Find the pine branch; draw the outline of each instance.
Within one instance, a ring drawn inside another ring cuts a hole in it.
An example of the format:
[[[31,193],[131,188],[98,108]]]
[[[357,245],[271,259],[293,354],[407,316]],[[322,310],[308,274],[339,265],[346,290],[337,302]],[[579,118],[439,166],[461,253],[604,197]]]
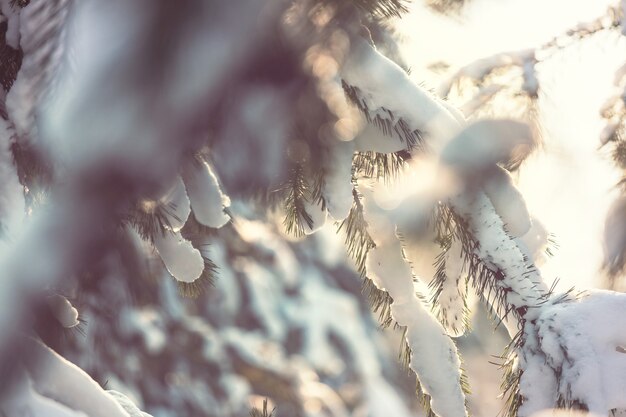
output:
[[[0,85],[8,92],[11,88],[16,78],[22,63],[23,54],[20,49],[14,49],[6,44],[7,21],[0,22]]]
[[[430,302],[433,310],[439,320],[446,329],[451,329],[455,334],[459,334],[461,330],[470,329],[470,312],[467,301],[467,292],[459,293],[459,297],[461,297],[462,307],[461,312],[462,316],[461,319],[462,329],[457,329],[456,326],[448,322],[448,312],[441,298],[446,284],[451,285],[448,281],[454,279],[455,288],[459,286],[458,280],[464,280],[467,286],[467,280],[462,277],[449,277],[446,273],[446,261],[447,255],[450,249],[451,240],[447,238],[447,242],[443,244],[441,253],[437,257],[435,261],[435,274],[433,280],[428,284],[432,294]]]
[[[370,109],[367,103],[361,96],[359,88],[351,85],[342,80],[342,85],[345,94],[349,102],[353,103],[361,112],[369,123],[371,123],[378,127],[385,135],[399,140],[406,145],[407,150],[410,151],[417,148],[421,148],[423,143],[423,133],[417,129],[412,130],[408,122],[401,117],[399,117],[390,110],[383,107],[379,109]]]
[[[208,247],[208,244],[204,244],[199,248],[204,262],[204,268],[201,275],[197,279],[192,282],[184,282],[174,279],[177,285],[178,291],[181,296],[187,298],[196,298],[203,293],[209,288],[214,286],[217,278],[217,265],[210,259],[208,257],[202,247]]]
[[[366,152],[357,152],[354,157],[353,162],[353,167],[354,171],[359,173],[368,178],[382,179],[386,181],[389,181],[398,177],[402,169],[411,158],[409,151],[401,151],[387,154],[376,152],[368,151]]]
[[[517,320],[521,320],[526,311],[526,306],[515,309],[507,303],[507,293],[513,290],[505,285],[503,272],[494,266],[486,264],[476,253],[479,243],[475,239],[470,230],[466,221],[447,205],[440,203],[435,212],[437,241],[442,242],[453,239],[461,242],[464,269],[468,275],[471,283],[481,301],[490,307],[490,313],[494,316],[498,317],[500,322],[504,321],[512,313]],[[532,272],[535,267],[524,259],[527,263],[528,272]]]
[[[171,204],[164,204],[158,201],[152,200],[141,200],[132,207],[127,214],[124,222],[134,227],[142,238],[154,243],[154,239],[158,234],[163,235],[173,228],[168,218],[176,218],[175,211],[175,207]]]
[[[418,378],[416,376],[416,384],[415,393],[417,398],[425,413],[425,417],[438,417],[433,411],[430,404],[431,396],[425,393]],[[401,365],[406,371],[410,370],[411,349],[406,338],[406,327],[402,327],[402,338],[399,356],[399,361]],[[467,407],[467,397],[471,394],[471,390],[467,374],[463,366],[459,369],[461,370],[460,384],[463,392],[466,396],[466,409]]]
[[[306,203],[311,202],[312,198],[311,190],[307,181],[302,163],[296,163],[291,169],[286,183],[283,188],[283,191],[286,195],[284,199],[284,207],[286,214],[283,223],[288,233],[298,237],[304,236],[305,225],[312,229],[313,224],[313,220],[306,210]]]
[[[367,230],[367,223],[364,218],[363,208],[358,191],[353,188],[353,205],[347,217],[339,224],[338,231],[345,230],[345,242],[348,254],[355,260],[357,269],[363,279],[366,275],[365,264],[368,251],[376,246]]]

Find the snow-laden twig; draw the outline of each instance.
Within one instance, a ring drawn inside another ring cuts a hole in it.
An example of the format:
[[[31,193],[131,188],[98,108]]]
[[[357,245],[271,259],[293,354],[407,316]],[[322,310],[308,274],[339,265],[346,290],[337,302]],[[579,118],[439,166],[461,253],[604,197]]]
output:
[[[13,48],[21,48],[23,55],[22,64],[14,83],[6,98],[6,103],[9,116],[19,135],[33,135],[35,126],[35,112],[46,92],[50,90],[54,78],[61,64],[64,51],[63,38],[67,17],[73,0],[32,0],[26,5],[22,7],[18,2],[10,0],[3,0],[3,3],[12,3],[11,9],[19,9],[9,20],[10,29],[16,25],[19,31],[19,44]]]
[[[454,342],[447,336],[443,327],[424,305],[416,294],[413,282],[413,274],[410,266],[404,257],[401,244],[395,233],[395,226],[390,223],[385,212],[377,207],[371,191],[363,189],[364,201],[364,213],[370,234],[376,246],[368,252],[366,263],[367,276],[374,282],[379,289],[387,291],[393,299],[391,306],[391,316],[401,326],[406,326],[406,340],[411,351],[409,366],[416,374],[425,393],[431,396],[430,404],[433,411],[440,417],[466,416],[465,399],[461,384],[460,360]]]
[[[83,412],[90,417],[128,417],[128,415],[118,403],[108,394],[88,375],[81,369],[65,359],[41,343],[32,339],[27,340],[30,355],[26,363],[26,368],[32,379],[33,388],[39,393],[72,409]]]

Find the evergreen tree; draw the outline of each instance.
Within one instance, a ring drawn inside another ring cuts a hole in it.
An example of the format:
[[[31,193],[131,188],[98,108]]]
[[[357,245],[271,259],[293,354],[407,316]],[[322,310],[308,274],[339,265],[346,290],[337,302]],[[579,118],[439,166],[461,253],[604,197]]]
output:
[[[534,50],[501,54],[464,66],[436,93],[411,80],[386,22],[408,11],[405,0],[142,1],[74,2],[70,0],[1,0],[0,47],[0,176],[0,220],[3,232],[0,291],[0,410],[5,416],[147,416],[117,387],[106,389],[108,363],[116,371],[135,369],[134,382],[152,411],[175,405],[181,415],[238,415],[249,388],[278,402],[274,412],[265,403],[249,415],[307,415],[312,400],[336,415],[374,406],[378,395],[389,390],[388,378],[367,339],[372,331],[365,324],[341,323],[328,312],[360,316],[350,273],[325,258],[320,229],[334,222],[363,282],[363,288],[382,325],[402,329],[401,361],[417,376],[416,393],[429,416],[466,417],[469,385],[455,341],[469,329],[468,293],[473,290],[510,334],[511,343],[501,357],[507,416],[527,416],[550,408],[581,409],[601,415],[625,413],[626,367],[623,356],[626,298],[622,293],[594,290],[557,292],[535,263],[550,244],[549,235],[539,233],[512,175],[541,144],[535,103],[540,87],[535,71],[543,51],[564,45],[556,39]],[[615,78],[620,92],[603,111],[608,123],[602,143],[614,147],[615,162],[622,165],[624,118],[624,71]],[[335,401],[314,392],[324,385],[300,375],[327,372],[327,379],[355,379],[364,393],[359,399]],[[624,30],[624,0],[602,17],[565,33],[572,42],[601,30]],[[606,265],[613,277],[623,270],[624,234],[610,244]],[[57,352],[80,359],[85,346],[94,348],[99,364],[89,375]],[[523,103],[521,114],[498,114],[493,98],[504,93]],[[460,91],[464,81],[478,88],[477,95],[459,110],[447,100]],[[434,277],[418,277],[413,256],[428,257],[436,247]],[[457,14],[464,1],[428,1],[438,13]],[[519,74],[516,85],[493,87],[498,76],[507,70]],[[351,366],[349,371],[334,374],[327,359],[337,357]],[[385,394],[397,414],[408,412],[396,396]],[[141,363],[149,362],[153,378],[140,379]],[[623,225],[621,199],[610,221]],[[196,370],[176,358],[186,355],[198,358]],[[182,301],[172,293],[173,283],[181,296],[206,298]],[[280,232],[303,242],[285,242]],[[289,355],[297,353],[306,358],[305,364]]]

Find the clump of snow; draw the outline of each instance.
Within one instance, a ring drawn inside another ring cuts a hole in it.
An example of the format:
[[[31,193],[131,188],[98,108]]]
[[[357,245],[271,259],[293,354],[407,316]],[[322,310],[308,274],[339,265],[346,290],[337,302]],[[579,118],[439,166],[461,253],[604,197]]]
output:
[[[169,223],[173,231],[180,231],[186,222],[190,214],[191,210],[190,202],[182,179],[179,175],[175,181],[174,185],[168,190],[164,196],[159,199],[159,202],[167,207],[167,212]]]
[[[349,85],[358,87],[362,94],[362,98],[369,108],[375,111],[385,109],[394,113],[398,118],[402,118],[407,122],[411,129],[417,129],[427,134],[430,139],[428,146],[436,150],[440,149],[442,145],[458,131],[460,127],[457,117],[450,112],[442,102],[438,101],[426,91],[412,82],[404,70],[396,64],[376,51],[369,43],[362,39],[353,41],[348,55],[341,70],[341,76]]]
[[[531,148],[534,143],[534,138],[531,130],[527,124],[512,120],[480,120],[471,124],[463,130],[448,143],[441,153],[442,161],[465,175],[478,174],[498,163],[506,163],[513,155],[525,149]]]
[[[37,392],[72,409],[83,412],[90,417],[129,417],[128,413],[88,375],[81,369],[65,359],[38,341],[30,339],[28,346],[32,356],[26,364],[27,371],[32,379],[33,387]]]
[[[55,317],[63,327],[68,328],[74,327],[79,324],[78,317],[78,312],[76,308],[72,306],[69,300],[63,296],[59,295],[54,295],[47,298],[48,303]]]
[[[230,219],[228,215],[224,212],[224,208],[230,206],[230,199],[222,192],[217,178],[213,171],[207,162],[203,160],[194,160],[186,165],[183,174],[183,178],[195,217],[201,223],[208,227],[219,228],[226,224]]]
[[[465,399],[460,383],[460,360],[455,346],[440,323],[429,311],[415,293],[411,268],[404,257],[401,244],[395,233],[395,226],[389,222],[385,213],[376,204],[369,189],[361,189],[364,200],[364,215],[376,247],[368,252],[366,263],[367,276],[381,289],[387,291],[394,301],[391,306],[392,316],[400,326],[406,326],[406,339],[411,350],[410,367],[417,375],[424,391],[431,396],[431,406],[434,412],[441,417],[466,416]]]
[[[190,241],[183,238],[179,232],[175,232],[165,231],[165,233],[157,233],[154,239],[154,244],[167,269],[175,279],[182,282],[189,283],[193,282],[200,277],[204,269],[204,260],[199,250],[193,247]]]
[[[3,402],[0,406],[0,411],[7,417],[39,416],[52,417],[89,417],[83,412],[74,410],[58,402],[44,396],[35,391],[31,379],[25,376],[22,380],[13,385],[11,395],[3,399]]]

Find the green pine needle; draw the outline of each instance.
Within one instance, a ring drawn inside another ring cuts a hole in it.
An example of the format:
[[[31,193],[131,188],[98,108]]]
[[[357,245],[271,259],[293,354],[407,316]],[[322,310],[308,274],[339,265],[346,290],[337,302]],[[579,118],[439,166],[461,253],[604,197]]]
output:
[[[359,88],[350,85],[342,80],[342,86],[347,99],[359,109],[369,123],[376,125],[384,134],[390,137],[396,137],[404,143],[408,151],[421,147],[423,144],[423,132],[417,130],[412,130],[407,122],[403,118],[396,115],[390,110],[383,107],[374,112],[369,107],[366,101],[361,97],[361,93]]]
[[[306,210],[306,203],[311,202],[313,198],[311,189],[308,183],[304,170],[303,164],[297,162],[290,170],[287,182],[282,189],[285,194],[284,203],[284,208],[286,213],[283,222],[288,233],[297,237],[302,237],[305,233],[305,225],[312,229],[313,224],[313,220]]]
[[[363,278],[366,274],[365,265],[367,254],[375,245],[367,230],[367,223],[364,218],[363,207],[357,190],[353,188],[353,205],[347,217],[338,225],[338,232],[345,229],[345,242],[348,254],[354,259],[358,271]]]
[[[217,269],[216,264],[205,255],[201,249],[201,252],[204,263],[204,268],[202,274],[194,281],[190,283],[179,281],[174,278],[176,282],[179,294],[180,295],[185,298],[196,298],[205,292],[208,288],[213,287],[216,279]]]
[[[382,179],[387,182],[398,177],[402,169],[410,158],[410,153],[406,151],[401,151],[388,154],[368,151],[366,152],[357,152],[354,157],[353,162],[353,167],[354,171],[359,173],[364,176],[369,178]]]

